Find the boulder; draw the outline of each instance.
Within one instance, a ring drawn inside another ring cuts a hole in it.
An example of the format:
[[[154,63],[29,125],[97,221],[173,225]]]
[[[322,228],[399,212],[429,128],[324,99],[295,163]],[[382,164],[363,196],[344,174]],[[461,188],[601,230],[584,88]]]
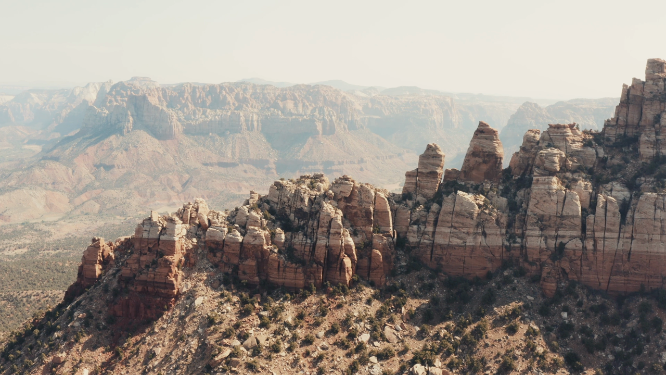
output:
[[[428,371],[426,367],[420,364],[415,364],[410,370],[410,374],[413,375],[427,375],[428,373]]]

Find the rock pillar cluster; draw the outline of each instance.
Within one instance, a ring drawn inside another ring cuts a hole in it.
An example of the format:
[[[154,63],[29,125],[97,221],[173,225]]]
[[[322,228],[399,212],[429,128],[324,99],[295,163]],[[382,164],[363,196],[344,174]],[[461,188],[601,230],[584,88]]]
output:
[[[666,154],[666,141],[661,130],[666,128],[666,117],[664,113],[666,109],[666,102],[664,98],[666,91],[665,85],[666,79],[666,61],[661,59],[649,59],[646,66],[645,81],[634,77],[631,85],[623,85],[620,102],[616,108],[615,115],[604,124],[604,136],[607,144],[612,144],[616,142],[639,137],[639,153],[641,160],[648,161],[656,156]]]
[[[664,169],[650,172],[642,163],[664,153],[661,132],[666,106],[666,60],[650,59],[647,66],[645,81],[635,80],[631,87],[625,86],[614,118],[607,121],[602,134],[582,130],[575,124],[550,124],[545,131],[528,130],[520,148],[511,158],[510,170],[502,170],[503,150],[497,131],[481,121],[473,135],[461,170],[443,168],[445,156],[437,144],[428,144],[415,170],[407,172],[402,194],[394,194],[344,175],[331,182],[323,174],[305,175],[297,179],[274,181],[265,197],[252,191],[243,205],[230,212],[214,212],[201,198],[185,205],[174,214],[162,216],[154,213],[137,226],[133,239],[111,244],[97,237],[84,253],[77,280],[67,292],[67,298],[74,298],[96,282],[118,257],[114,252],[122,253],[118,282],[121,293],[110,306],[114,315],[129,318],[154,318],[173,304],[183,288],[184,269],[204,260],[208,272],[212,263],[218,273],[232,274],[252,285],[267,283],[293,289],[327,285],[349,285],[355,275],[377,286],[385,285],[395,267],[396,251],[409,250],[427,266],[453,276],[484,277],[510,259],[533,276],[539,276],[544,295],[553,296],[560,284],[572,279],[596,289],[618,293],[666,287],[666,197]],[[646,175],[628,180],[622,169],[645,171]],[[634,140],[625,145],[628,136]]]

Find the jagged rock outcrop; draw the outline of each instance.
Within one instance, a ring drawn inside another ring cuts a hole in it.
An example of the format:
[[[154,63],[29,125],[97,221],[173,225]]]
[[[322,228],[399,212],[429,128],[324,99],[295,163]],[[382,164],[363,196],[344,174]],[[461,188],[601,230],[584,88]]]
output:
[[[524,102],[508,120],[505,127],[500,131],[500,137],[508,156],[517,151],[521,143],[520,138],[527,132],[531,130],[546,131],[548,124],[557,123],[567,124],[572,123],[580,124],[581,129],[585,129],[597,131],[603,129],[604,121],[613,116],[614,109],[617,103],[617,98],[601,98],[599,99],[575,99],[567,101],[562,101],[543,107],[538,104],[530,102]]]
[[[379,287],[387,283],[391,274],[405,264],[395,264],[401,250],[408,250],[429,267],[454,276],[485,277],[509,260],[519,265],[532,276],[539,278],[544,294],[551,297],[562,283],[570,279],[612,294],[666,287],[666,250],[664,246],[666,211],[665,171],[658,164],[642,165],[643,149],[597,143],[603,140],[599,133],[580,131],[576,124],[550,124],[545,131],[528,130],[522,146],[511,159],[511,173],[502,173],[502,145],[496,131],[481,121],[470,145],[462,170],[447,169],[443,179],[444,155],[436,144],[429,144],[419,159],[418,169],[407,172],[402,194],[393,194],[345,175],[331,182],[322,174],[304,175],[298,179],[274,181],[265,197],[253,191],[243,205],[227,213],[211,210],[203,199],[189,203],[172,215],[160,216],[154,213],[137,227],[130,249],[119,252],[123,260],[117,282],[128,292],[115,299],[111,307],[116,316],[132,318],[153,318],[172,305],[182,287],[183,267],[192,267],[205,258],[221,273],[231,274],[250,285],[268,283],[293,289],[329,284],[349,285],[355,274]],[[72,294],[94,283],[113,256],[114,245],[97,240],[86,252]],[[638,137],[656,126],[653,122],[636,127],[627,119],[623,132]],[[651,85],[663,78],[660,65],[651,60],[648,65]],[[666,99],[649,97],[659,102],[648,105],[647,113],[653,113]],[[618,129],[619,119],[609,122],[608,135]]]
[[[405,173],[405,183],[403,187],[403,194],[412,194],[416,197],[421,196],[427,200],[432,198],[437,191],[442,178],[445,160],[445,156],[440,147],[436,144],[428,144],[424,153],[419,156],[419,161],[417,169]]]
[[[186,265],[192,265],[194,260],[188,252],[192,247],[192,241],[186,238],[187,227],[176,214],[169,216],[159,216],[156,212],[151,212],[151,216],[143,220],[135,230],[133,252],[127,259],[121,268],[119,283],[128,289],[128,294],[120,297],[112,307],[112,313],[117,316],[134,319],[139,318],[153,319],[175,303],[182,277],[181,268]],[[199,216],[195,211],[194,216]]]
[[[504,155],[504,151],[500,140],[498,131],[482,121],[480,121],[471,141],[460,172],[459,178],[461,181],[479,183],[487,181],[498,183],[501,177],[502,165]]]
[[[666,61],[661,59],[648,59],[645,74],[645,81],[634,77],[631,86],[623,85],[620,101],[616,108],[614,117],[606,121],[604,125],[604,135],[607,145],[622,139],[635,137],[639,137],[639,153],[641,160],[650,161],[654,156],[663,155],[666,150],[666,144],[661,133],[662,128],[666,125],[666,116],[662,116],[666,108],[666,101],[664,101],[666,73]]]
[[[593,144],[591,135],[581,132],[575,124],[549,124],[547,130],[541,133],[537,130],[531,130],[526,133],[519,151],[513,154],[510,164],[512,175],[517,176],[534,174],[536,176],[552,176],[562,171],[578,172],[587,173],[589,169],[595,166],[598,157],[603,157],[604,153],[602,148]]]
[[[518,152],[515,152],[512,157],[509,165],[514,176],[518,176],[531,173],[532,161],[535,158],[541,133],[540,130],[534,129],[527,131],[523,137],[523,141]]]
[[[114,264],[114,251],[115,245],[111,242],[106,243],[103,238],[98,237],[94,237],[90,246],[84,251],[81,263],[78,270],[76,282],[67,289],[65,296],[65,300],[71,301],[89,287],[96,283],[99,279],[103,272]]]
[[[379,276],[377,269],[381,269],[382,274],[390,272],[393,247],[393,219],[388,194],[367,184],[359,184],[348,176],[344,176],[331,183],[321,173],[291,181],[276,181],[271,187],[267,196],[263,197],[256,194],[245,203],[251,203],[232,212],[227,219],[235,228],[230,233],[228,228],[213,225],[207,230],[205,243],[208,251],[208,259],[227,272],[238,266],[238,276],[251,284],[258,284],[263,280],[290,288],[301,288],[310,284],[321,286],[326,280],[333,285],[341,284],[348,285],[353,275],[358,274],[365,278],[373,277],[378,285],[383,285],[385,279]],[[383,256],[370,262],[374,249]],[[364,244],[362,249],[357,249],[356,244]]]
[[[388,192],[366,184],[360,184],[346,175],[330,183],[321,173],[289,181],[275,181],[266,197],[252,192],[245,205],[230,212],[220,212],[210,209],[203,199],[185,205],[174,214],[161,216],[154,212],[136,227],[135,234],[124,250],[118,278],[119,287],[126,291],[115,298],[109,309],[116,316],[129,319],[153,319],[174,304],[183,287],[183,268],[196,266],[196,249],[203,249],[207,260],[217,267],[220,272],[232,274],[251,285],[258,285],[265,282],[292,289],[301,289],[312,284],[320,288],[324,283],[349,285],[353,276],[357,274],[379,286],[384,285],[394,265],[394,239],[392,201]],[[81,280],[71,287],[77,290],[95,282],[109,255],[101,255],[93,260],[92,254],[107,254],[111,246],[97,242],[86,252]]]

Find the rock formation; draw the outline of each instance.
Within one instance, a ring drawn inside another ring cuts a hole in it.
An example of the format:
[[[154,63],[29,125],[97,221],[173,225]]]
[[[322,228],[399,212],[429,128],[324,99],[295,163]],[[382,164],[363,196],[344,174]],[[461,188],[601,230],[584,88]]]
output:
[[[84,290],[97,282],[104,271],[113,265],[114,259],[114,244],[111,242],[105,243],[103,238],[94,237],[90,246],[84,251],[81,263],[78,269],[77,279],[75,283],[69,287],[65,295],[65,300],[71,300],[81,294]]]
[[[292,289],[350,284],[354,275],[382,287],[401,266],[395,262],[405,249],[428,266],[452,276],[485,277],[510,260],[540,279],[544,294],[551,297],[562,283],[570,279],[613,294],[666,287],[666,252],[664,248],[666,199],[666,166],[640,163],[661,153],[659,140],[647,154],[643,135],[658,129],[658,122],[642,119],[641,114],[657,115],[666,101],[658,94],[666,81],[665,61],[649,60],[647,82],[626,88],[616,118],[609,120],[602,133],[583,131],[575,124],[549,124],[545,131],[531,130],[526,133],[519,151],[513,154],[509,170],[502,171],[503,150],[496,131],[481,121],[472,139],[461,171],[444,168],[444,154],[436,144],[428,144],[415,170],[407,172],[401,195],[358,182],[346,175],[331,182],[322,174],[304,175],[297,179],[274,181],[265,197],[253,191],[243,205],[228,213],[211,210],[203,199],[186,204],[174,214],[162,216],[153,213],[138,226],[131,243],[121,248],[97,238],[85,253],[77,281],[67,293],[70,297],[96,282],[117,249],[122,260],[118,283],[126,292],[115,299],[110,308],[116,316],[132,318],[153,318],[172,305],[183,287],[183,271],[204,261],[218,269],[210,274],[229,274],[251,285],[271,284]],[[632,142],[617,143],[621,136],[634,137]]]
[[[491,127],[486,123],[480,120],[477,130],[475,131],[467,152],[459,175],[459,179],[466,182],[481,183],[485,181],[489,181],[497,183],[501,179],[502,164],[504,156],[504,151],[500,140],[498,131]]]
[[[599,99],[575,99],[567,101],[562,101],[543,107],[536,103],[528,102],[523,103],[513,115],[508,120],[505,127],[501,128],[500,137],[507,155],[510,155],[520,147],[523,135],[530,130],[546,131],[548,124],[558,123],[563,124],[578,123],[582,129],[598,131],[602,129],[605,121],[614,114],[614,109],[617,104],[617,98],[601,98]]]
[[[403,187],[403,194],[412,194],[416,197],[421,196],[426,199],[431,199],[437,191],[442,178],[443,169],[445,160],[445,156],[440,147],[436,144],[428,144],[424,153],[419,156],[419,161],[417,169],[405,173],[405,183]]]
[[[633,79],[631,86],[623,85],[620,101],[616,108],[614,117],[606,121],[604,125],[604,134],[606,143],[610,144],[628,138],[639,137],[639,153],[641,160],[650,161],[654,156],[663,155],[666,148],[661,132],[662,127],[666,125],[666,116],[662,116],[666,108],[666,104],[663,98],[666,91],[664,87],[664,79],[666,79],[666,61],[661,59],[649,59],[647,63],[644,82],[637,78]]]

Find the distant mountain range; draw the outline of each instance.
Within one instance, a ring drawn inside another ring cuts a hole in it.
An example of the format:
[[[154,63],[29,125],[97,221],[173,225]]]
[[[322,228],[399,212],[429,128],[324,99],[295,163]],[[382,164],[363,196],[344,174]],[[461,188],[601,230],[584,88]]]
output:
[[[543,128],[550,122],[577,122],[587,128],[596,128],[611,115],[617,99],[579,100],[551,104],[544,108],[520,98],[467,94],[450,94],[416,87],[376,88],[348,84],[342,81],[328,81],[310,85],[293,85],[253,79],[242,82],[217,84],[191,83],[162,85],[146,77],[135,77],[128,81],[96,83],[70,89],[32,90],[0,98],[0,221],[9,222],[92,213],[117,215],[171,205],[201,196],[221,206],[236,203],[236,194],[265,187],[273,180],[321,171],[333,177],[344,174],[398,191],[404,175],[428,143],[437,142],[447,156],[447,167],[460,167],[469,139],[479,121],[485,121],[501,130],[509,161],[511,151],[521,142],[525,127]],[[25,209],[25,202],[30,202],[30,209]]]

